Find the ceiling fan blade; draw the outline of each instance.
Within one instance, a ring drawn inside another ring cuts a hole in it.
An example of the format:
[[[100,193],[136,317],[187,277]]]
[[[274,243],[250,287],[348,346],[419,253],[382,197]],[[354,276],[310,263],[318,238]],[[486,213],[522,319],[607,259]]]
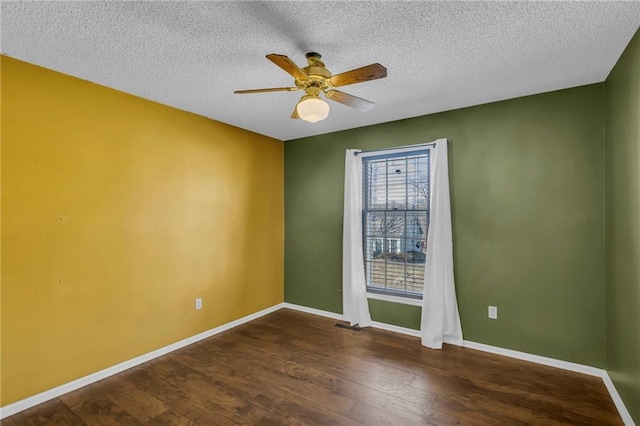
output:
[[[269,92],[290,91],[295,91],[300,90],[296,87],[280,87],[278,88],[269,88],[261,89],[239,90],[233,92],[236,94],[241,94],[260,93]]]
[[[297,111],[297,104],[294,108],[293,113],[292,113],[290,118],[295,119],[300,119],[300,118]]]
[[[335,87],[343,86],[383,78],[387,77],[387,69],[378,63],[376,63],[356,69],[332,76],[328,81]]]
[[[334,101],[356,109],[360,111],[367,111],[373,108],[374,103],[364,99],[336,90],[331,90],[325,91],[326,97]]]
[[[268,59],[298,80],[304,80],[308,79],[307,74],[302,71],[291,59],[284,55],[274,54],[265,55],[267,59]]]

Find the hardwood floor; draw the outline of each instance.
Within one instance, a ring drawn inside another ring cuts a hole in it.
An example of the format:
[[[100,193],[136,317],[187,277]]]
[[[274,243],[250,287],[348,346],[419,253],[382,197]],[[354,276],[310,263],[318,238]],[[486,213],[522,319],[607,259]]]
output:
[[[3,426],[26,425],[140,425],[299,424],[382,425],[444,424],[482,425],[555,424],[623,424],[601,379],[450,345],[439,351],[423,348],[418,339],[374,329],[357,332],[333,326],[337,321],[288,310],[281,310],[269,315],[25,411],[2,421]]]

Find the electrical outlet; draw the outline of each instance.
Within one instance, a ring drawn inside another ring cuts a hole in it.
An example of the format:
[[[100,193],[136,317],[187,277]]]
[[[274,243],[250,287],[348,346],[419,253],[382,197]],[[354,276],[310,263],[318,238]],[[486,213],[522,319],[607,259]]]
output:
[[[494,306],[489,306],[488,309],[488,318],[493,319],[497,319],[498,315],[498,308]]]
[[[195,309],[198,310],[202,309],[202,298],[196,298],[195,301]]]

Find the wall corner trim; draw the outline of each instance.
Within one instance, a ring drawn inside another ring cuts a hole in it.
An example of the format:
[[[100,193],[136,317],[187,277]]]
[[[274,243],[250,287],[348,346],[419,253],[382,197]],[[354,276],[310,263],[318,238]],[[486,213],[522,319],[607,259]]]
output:
[[[142,355],[51,389],[0,408],[0,420],[32,407],[83,387],[151,360],[189,345],[233,328],[284,308],[338,320],[343,320],[342,314],[321,310],[300,305],[284,302],[238,319]],[[527,361],[602,378],[623,421],[628,426],[635,426],[634,421],[625,406],[606,370],[579,364],[478,343],[464,340],[463,347]],[[371,327],[419,338],[421,333],[417,330],[374,321]]]
[[[0,408],[0,420],[11,416],[32,407],[78,389],[136,366],[207,338],[228,330],[276,311],[282,308],[283,302],[273,306],[187,338],[107,368],[37,394],[15,402]]]

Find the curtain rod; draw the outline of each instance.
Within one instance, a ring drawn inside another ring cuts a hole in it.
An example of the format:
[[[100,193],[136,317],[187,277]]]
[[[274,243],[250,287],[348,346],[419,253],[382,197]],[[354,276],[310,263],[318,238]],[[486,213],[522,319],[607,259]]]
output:
[[[435,148],[435,142],[431,142],[433,143],[419,144],[402,146],[396,147],[392,147],[366,151],[355,152],[354,155],[357,156],[360,154],[390,150],[403,149],[416,147],[423,147],[434,146]],[[447,141],[447,145],[451,144],[450,143],[448,139]]]

